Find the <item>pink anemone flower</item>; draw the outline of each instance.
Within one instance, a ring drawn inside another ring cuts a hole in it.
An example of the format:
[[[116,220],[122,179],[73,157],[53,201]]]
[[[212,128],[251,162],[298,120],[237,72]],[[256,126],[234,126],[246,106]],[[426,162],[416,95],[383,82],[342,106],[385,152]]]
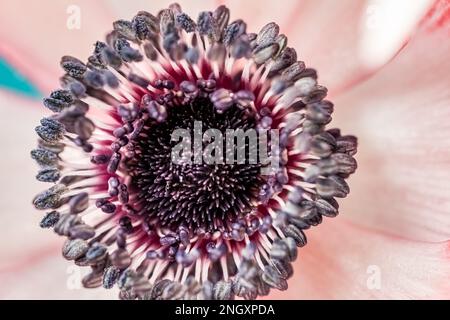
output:
[[[0,165],[3,225],[0,270],[0,298],[80,299],[145,298],[181,299],[185,298],[356,299],[449,299],[449,284],[450,188],[448,168],[450,156],[450,128],[444,118],[450,116],[449,0],[388,1],[384,0],[309,1],[295,0],[262,3],[258,1],[179,1],[179,6],[167,1],[134,1],[125,5],[119,1],[2,1],[1,7],[0,55],[44,93],[45,112],[41,103],[0,89],[1,125],[6,144]],[[168,147],[158,133],[187,126],[197,117],[210,122],[210,127],[279,129],[282,148],[279,170],[263,177],[258,174],[260,167],[247,165],[213,170],[208,166],[172,166],[162,159]],[[36,170],[26,155],[29,149],[41,168],[35,182]],[[39,224],[68,239],[59,238],[40,229]],[[44,218],[35,214],[33,206],[46,211]],[[45,192],[42,181],[55,183]],[[35,128],[40,140],[37,150]]]

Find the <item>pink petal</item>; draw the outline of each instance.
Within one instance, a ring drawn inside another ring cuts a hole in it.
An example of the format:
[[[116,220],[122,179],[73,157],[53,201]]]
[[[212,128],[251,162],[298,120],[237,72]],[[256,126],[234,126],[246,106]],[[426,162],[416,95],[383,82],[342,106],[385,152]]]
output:
[[[42,230],[38,226],[43,214],[32,207],[31,200],[39,192],[47,188],[46,185],[33,179],[38,169],[28,154],[31,150],[35,148],[37,139],[33,129],[45,115],[45,108],[38,103],[34,101],[19,97],[4,91],[0,91],[0,125],[4,136],[0,172],[2,179],[0,209],[2,217],[2,244],[0,251],[0,299],[96,299],[117,296],[117,292],[102,290],[87,290],[75,285],[80,283],[80,278],[86,271],[73,267],[73,263],[65,261],[60,254],[63,240],[48,230]]]
[[[359,170],[350,182],[352,193],[349,199],[344,204],[341,211],[358,223],[412,239],[435,241],[441,241],[450,239],[450,126],[448,120],[450,116],[450,94],[448,87],[450,80],[450,48],[448,24],[437,29],[425,22],[423,27],[397,57],[369,81],[346,93],[336,101],[336,125],[346,132],[351,132],[359,136]],[[449,11],[442,11],[439,16],[445,15]]]
[[[54,253],[60,251],[53,248],[49,254],[45,255],[39,252],[40,256],[38,260],[33,262],[30,261],[25,267],[18,269],[14,272],[1,272],[0,279],[2,286],[0,289],[0,299],[34,299],[57,300],[64,299],[83,300],[106,299],[117,299],[118,293],[117,289],[105,290],[104,288],[86,289],[81,286],[81,279],[86,273],[86,269],[73,265],[73,262],[65,261],[60,255]]]
[[[322,0],[318,1],[306,1],[301,10],[292,15],[292,25],[288,32],[290,39],[290,45],[297,48],[300,58],[310,66],[318,69],[321,83],[329,88],[331,96],[363,80],[378,70],[380,64],[368,65],[366,60],[362,58],[360,54],[361,48],[360,43],[362,35],[367,32],[368,21],[372,18],[370,7],[371,3],[363,1],[347,0],[341,1]],[[388,42],[393,37],[402,43],[406,40],[410,30],[414,28],[418,21],[426,12],[427,8],[423,6],[415,10],[417,3],[408,1],[408,7],[394,15],[396,19],[400,24],[396,24],[392,34],[385,35],[384,41]],[[401,28],[406,31],[399,35],[395,32],[403,20],[414,21]],[[395,52],[389,57],[384,56],[386,62]]]
[[[256,0],[241,1],[237,0],[227,0],[221,1],[219,0],[218,3],[226,5],[231,11],[231,20],[242,19],[247,23],[247,32],[251,32],[258,33],[263,26],[270,22],[274,22],[280,25],[280,32],[283,33],[288,32],[290,20],[294,15],[300,15],[301,13],[302,7],[305,1],[301,0],[283,0],[282,3],[279,1],[267,1],[263,2]]]
[[[41,215],[35,211],[31,204],[31,200],[35,193],[47,188],[33,179],[36,173],[37,169],[28,153],[36,146],[36,138],[33,128],[39,123],[39,119],[43,116],[43,108],[39,107],[37,103],[18,97],[0,90],[0,124],[3,136],[0,175],[2,177],[0,209],[2,213],[2,224],[6,226],[2,231],[2,239],[12,239],[7,245],[1,247],[0,256],[0,268],[6,268],[9,264],[46,245],[54,243],[54,236],[43,233],[38,226]]]
[[[57,256],[60,250],[55,248],[59,240],[50,233],[42,232],[38,226],[41,217],[32,207],[30,200],[41,188],[45,188],[32,178],[35,174],[36,169],[27,153],[36,145],[36,138],[32,130],[42,116],[42,109],[38,108],[36,103],[0,90],[0,124],[4,138],[0,172],[2,179],[0,209],[2,213],[2,223],[4,227],[2,231],[3,244],[0,249],[0,282],[4,284],[0,290],[0,298],[20,298],[20,292],[14,293],[17,288],[14,284],[21,279],[30,286],[33,285],[30,278],[22,278],[24,271],[33,267],[42,260],[42,256]],[[37,272],[33,277],[37,278],[39,274]],[[40,290],[35,290],[37,296]],[[29,294],[34,290],[29,290]]]
[[[364,14],[366,6],[364,1],[343,0],[345,1],[322,0],[318,1],[306,1],[300,12],[292,15],[290,27],[288,33],[290,40],[290,45],[297,49],[300,59],[306,62],[306,64],[318,70],[320,82],[329,88],[331,94],[366,74],[368,70],[361,68],[361,64],[356,57],[359,38],[360,21]]]
[[[362,32],[359,43],[359,56],[363,63],[369,67],[376,68],[381,66],[390,60],[401,48],[409,37],[412,31],[432,5],[435,0],[416,0],[412,2],[409,0],[398,0],[394,1],[386,0],[369,0],[366,12],[366,16],[362,22]]]
[[[156,15],[161,10],[167,8],[174,3],[178,3],[181,7],[183,11],[190,15],[192,19],[196,21],[198,16],[201,11],[209,11],[214,10],[217,6],[217,0],[204,0],[200,1],[184,0],[177,1],[169,0],[156,0],[152,1],[144,0],[134,0],[130,2],[125,2],[121,0],[103,0],[108,7],[112,10],[116,17],[126,19],[130,19],[139,11],[144,10]]]
[[[450,269],[449,242],[441,243],[423,243],[408,241],[372,232],[367,229],[357,227],[345,222],[343,218],[338,217],[333,221],[327,221],[319,227],[307,232],[309,239],[307,246],[299,250],[299,256],[295,266],[295,272],[293,277],[289,282],[289,290],[285,292],[275,292],[269,297],[275,299],[448,299],[450,295],[450,287],[447,281],[442,281],[450,276]]]
[[[0,55],[4,56],[11,63],[18,68],[44,92],[47,92],[58,85],[58,77],[62,72],[59,67],[60,58],[64,55],[73,55],[85,60],[92,50],[92,46],[97,39],[101,39],[111,26],[111,18],[107,11],[95,1],[80,0],[76,2],[76,6],[80,9],[81,19],[80,29],[69,29],[67,25],[68,19],[72,16],[74,1],[64,0],[60,1],[44,0],[38,1],[10,0],[2,2],[0,13]]]

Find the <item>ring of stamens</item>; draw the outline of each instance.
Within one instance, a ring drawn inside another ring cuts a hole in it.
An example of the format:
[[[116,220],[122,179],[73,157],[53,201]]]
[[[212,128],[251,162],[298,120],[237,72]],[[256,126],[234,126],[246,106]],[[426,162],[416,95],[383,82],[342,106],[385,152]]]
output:
[[[140,11],[131,21],[118,20],[104,42],[98,42],[92,55],[86,64],[73,57],[63,57],[60,64],[66,73],[60,80],[64,89],[53,91],[43,104],[56,114],[43,120],[36,129],[39,139],[38,148],[32,151],[32,156],[41,167],[36,179],[55,184],[32,200],[37,209],[50,210],[41,222],[42,227],[52,227],[56,233],[68,238],[63,248],[63,256],[81,266],[90,266],[91,272],[83,280],[84,286],[110,288],[117,283],[122,298],[181,299],[185,298],[228,299],[238,296],[251,299],[268,294],[270,288],[284,290],[293,271],[291,263],[297,258],[297,248],[306,245],[304,230],[338,214],[336,198],[345,197],[350,191],[345,179],[356,170],[356,137],[342,135],[338,129],[326,129],[333,111],[333,104],[325,99],[328,90],[318,84],[315,70],[306,68],[274,23],[269,23],[257,34],[247,33],[243,20],[229,21],[229,11],[224,5],[212,12],[201,12],[196,23],[175,4],[155,15]],[[178,128],[192,128],[195,119],[207,124],[203,128],[279,130],[279,146],[276,169],[266,176],[260,174],[261,165],[239,164],[208,165],[202,164],[181,165],[170,162],[171,131]]]

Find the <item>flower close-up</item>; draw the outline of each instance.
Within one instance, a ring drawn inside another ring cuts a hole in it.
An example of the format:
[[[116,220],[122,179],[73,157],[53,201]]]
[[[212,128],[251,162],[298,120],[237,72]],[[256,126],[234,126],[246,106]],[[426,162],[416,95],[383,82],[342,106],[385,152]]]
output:
[[[450,243],[450,129],[446,117],[450,117],[449,0],[344,0],[289,0],[284,3],[225,1],[134,1],[128,4],[116,0],[32,3],[8,0],[1,3],[0,86],[1,129],[6,140],[0,171],[3,177],[1,206],[4,231],[0,248],[0,299],[98,299],[155,300],[310,299],[449,299]]]
[[[230,10],[223,5],[212,11],[201,11],[196,22],[185,13],[177,3],[155,15],[141,10],[131,21],[119,20],[113,23],[114,30],[106,36],[106,42],[97,41],[93,54],[86,63],[70,56],[64,56],[60,63],[66,73],[60,80],[63,88],[55,90],[42,103],[56,115],[42,119],[36,130],[39,140],[38,148],[30,152],[40,167],[36,180],[54,184],[34,198],[33,205],[40,210],[56,209],[47,213],[40,224],[43,228],[53,227],[56,233],[68,238],[63,247],[63,256],[81,266],[90,266],[93,270],[82,280],[86,288],[102,286],[108,289],[118,283],[121,298],[186,299],[196,298],[228,300],[236,296],[252,299],[269,294],[270,288],[286,290],[293,271],[291,263],[297,259],[297,248],[307,244],[303,230],[319,224],[323,217],[337,216],[339,206],[335,198],[345,197],[350,191],[345,179],[356,170],[357,139],[353,136],[342,135],[339,129],[325,130],[333,111],[333,104],[325,99],[328,90],[317,83],[317,72],[298,60],[296,50],[287,46],[288,40],[275,23],[268,23],[257,33],[247,33],[244,20],[230,21]],[[178,161],[174,161],[174,129],[200,134],[200,140],[183,150]],[[270,137],[270,164],[251,156],[263,146],[251,140],[251,133],[268,141],[267,130],[275,130]],[[208,145],[210,129],[235,136],[225,144],[215,135],[214,144]],[[208,161],[208,154],[215,157],[224,154],[228,161]]]

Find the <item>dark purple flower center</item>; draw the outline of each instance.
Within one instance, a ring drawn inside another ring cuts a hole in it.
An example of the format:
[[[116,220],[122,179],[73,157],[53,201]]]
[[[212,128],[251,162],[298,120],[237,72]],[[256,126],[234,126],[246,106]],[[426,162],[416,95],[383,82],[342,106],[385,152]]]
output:
[[[203,134],[209,129],[216,129],[221,131],[225,137],[227,129],[256,129],[256,118],[234,105],[223,113],[217,113],[211,101],[207,98],[197,98],[192,101],[167,107],[167,119],[160,123],[150,117],[146,121],[140,137],[130,147],[134,155],[126,160],[125,169],[131,177],[130,189],[136,192],[135,206],[144,217],[162,225],[175,229],[183,224],[191,230],[202,230],[211,232],[228,229],[228,225],[243,217],[254,209],[263,180],[260,176],[260,164],[225,164],[221,165],[201,163],[195,165],[194,152],[202,152],[210,141],[203,141]],[[172,141],[171,136],[175,129],[188,129],[194,138],[194,121],[202,124],[201,130],[202,146],[191,154],[191,164],[174,164],[171,158],[173,149],[179,141]],[[223,147],[222,154],[226,154],[226,144],[222,143]],[[247,142],[246,147],[247,152],[249,147]]]

